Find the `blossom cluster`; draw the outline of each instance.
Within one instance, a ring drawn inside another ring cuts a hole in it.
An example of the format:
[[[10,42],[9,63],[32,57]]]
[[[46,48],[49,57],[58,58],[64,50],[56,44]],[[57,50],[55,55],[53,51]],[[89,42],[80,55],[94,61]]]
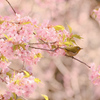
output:
[[[13,93],[18,96],[22,96],[27,97],[33,92],[36,87],[36,81],[34,81],[35,77],[33,76],[32,69],[32,65],[37,63],[43,56],[42,54],[42,50],[44,50],[50,54],[51,55],[57,55],[55,56],[61,55],[65,55],[65,51],[63,48],[67,46],[75,45],[75,41],[74,38],[80,38],[80,36],[73,34],[72,35],[71,27],[67,26],[69,27],[69,31],[66,30],[64,26],[60,25],[51,25],[50,26],[49,21],[46,21],[41,24],[35,19],[31,19],[30,17],[21,17],[20,15],[16,14],[17,15],[13,18],[5,17],[0,16],[0,73],[2,77],[0,79],[3,83],[4,81],[6,85],[9,90],[4,95],[0,95],[0,98],[6,100],[14,99],[13,98]],[[24,63],[23,68],[19,70],[15,70],[14,68],[10,68],[11,61],[15,59],[17,59],[23,62]]]
[[[99,23],[100,21],[100,8],[96,9],[94,9],[93,12],[94,15],[95,13],[95,17]]]
[[[34,80],[34,77],[33,76],[25,77],[24,73],[19,73],[17,74],[16,74],[11,78],[8,77],[6,78],[7,86],[10,91],[15,93],[16,94],[18,95],[16,96],[23,96],[28,97],[30,93],[31,94],[33,92],[36,86],[36,84]]]
[[[90,80],[91,80],[93,84],[98,85],[100,84],[100,66],[97,67],[93,64],[91,67],[91,73]]]
[[[96,65],[94,64],[92,64],[90,69],[91,73],[90,75],[90,79],[94,85],[99,85],[100,83],[100,66],[96,67]],[[96,9],[94,9],[93,12],[92,16],[93,15],[95,15],[95,19],[100,23],[100,8]]]
[[[39,83],[34,80],[36,78],[33,76],[32,69],[32,65],[37,63],[43,56],[42,54],[42,50],[44,50],[52,56],[52,55],[56,56],[61,55],[65,55],[65,51],[64,48],[66,48],[68,46],[72,46],[76,45],[76,42],[74,38],[81,39],[81,38],[79,35],[75,34],[72,33],[72,30],[70,26],[68,24],[68,30],[66,30],[64,26],[60,25],[50,25],[49,21],[46,21],[40,24],[36,19],[33,19],[27,16],[28,17],[21,17],[20,15],[16,14],[17,15],[13,18],[5,17],[0,16],[0,74],[4,77],[0,77],[0,79],[3,83],[4,81],[6,85],[9,90],[4,95],[0,95],[0,99],[9,100],[11,99],[14,100],[14,95],[18,96],[22,96],[27,97],[33,92],[36,87],[36,83]],[[13,59],[18,59],[24,63],[27,67],[22,67],[25,69],[20,69],[19,71],[12,68],[10,68],[11,60],[15,60]],[[99,74],[100,68],[94,69],[96,68],[91,68],[92,72],[90,78],[94,84],[98,84],[100,80],[99,78]],[[100,14],[96,13],[98,17],[99,19],[99,15]]]
[[[16,14],[15,18],[4,17],[0,17],[0,74],[3,76],[4,74],[4,77],[1,78],[1,81],[6,83],[6,85],[9,90],[3,96],[2,94],[0,98],[4,98],[4,100],[8,100],[12,99],[14,100],[14,95],[19,96],[27,97],[34,91],[36,87],[36,83],[40,82],[40,80],[33,80],[36,78],[33,76],[32,69],[32,65],[35,64],[43,57],[42,52],[43,50],[48,53],[52,56],[65,55],[66,52],[65,52],[64,48],[76,45],[76,43],[75,38],[80,39],[82,38],[79,35],[75,34],[72,33],[72,30],[70,26],[68,24],[67,26],[68,30],[66,30],[64,26],[60,25],[52,25],[48,22],[50,21],[44,21],[44,22],[40,24],[36,19],[33,19],[27,16],[28,17],[21,17],[20,15]],[[90,79],[95,85],[98,85],[100,82],[100,67],[96,68],[94,66],[90,68],[91,72]],[[13,59],[18,59],[24,63],[27,67],[22,67],[25,69],[18,70],[20,71],[10,68],[11,60],[15,60]],[[100,11],[96,12],[96,13],[98,17],[97,17],[99,20],[99,15]],[[12,72],[9,71],[12,70]]]
[[[68,30],[66,30],[64,26],[60,25],[51,25],[48,20],[40,24],[36,19],[33,19],[28,16],[24,17],[22,17],[18,14],[16,14],[16,16],[12,18],[10,17],[4,17],[0,16],[0,76],[0,81],[4,82],[7,85],[5,86],[9,89],[2,95],[1,93],[0,98],[0,100],[23,100],[20,98],[21,99],[16,99],[22,96],[23,97],[28,97],[35,89],[37,85],[37,83],[41,82],[41,81],[33,76],[32,69],[32,65],[37,63],[43,56],[42,54],[42,50],[46,51],[48,53],[52,56],[65,55],[65,51],[64,48],[76,45],[76,42],[74,38],[81,39],[80,35],[74,34],[72,32],[71,26],[67,25]],[[96,85],[98,85],[100,82],[100,67],[96,68],[94,66],[90,68],[91,70],[91,74],[90,78],[92,82]],[[52,11],[53,8],[57,9],[56,8],[56,4],[64,1],[66,0],[52,0],[54,1],[48,0],[35,0],[36,3],[44,7],[44,6],[44,2],[46,6],[45,7],[50,7]],[[17,59],[23,62],[23,68],[19,70],[15,70],[14,68],[10,68],[11,63],[11,61],[15,59]],[[94,12],[98,21],[100,21],[100,9],[96,10],[94,10]],[[25,67],[24,65],[25,63]]]

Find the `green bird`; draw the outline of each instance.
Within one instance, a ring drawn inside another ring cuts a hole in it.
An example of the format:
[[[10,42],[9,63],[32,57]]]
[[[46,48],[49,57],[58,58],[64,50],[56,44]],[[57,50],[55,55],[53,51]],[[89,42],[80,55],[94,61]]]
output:
[[[83,48],[81,48],[78,46],[71,46],[73,47],[68,47],[64,49],[66,53],[66,55],[72,57],[78,54],[78,52]]]

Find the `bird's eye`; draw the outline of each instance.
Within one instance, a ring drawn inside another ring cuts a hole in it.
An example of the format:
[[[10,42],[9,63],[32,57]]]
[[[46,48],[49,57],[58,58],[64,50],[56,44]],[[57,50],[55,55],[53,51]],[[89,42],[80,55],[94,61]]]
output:
[[[79,50],[81,48],[76,48]]]

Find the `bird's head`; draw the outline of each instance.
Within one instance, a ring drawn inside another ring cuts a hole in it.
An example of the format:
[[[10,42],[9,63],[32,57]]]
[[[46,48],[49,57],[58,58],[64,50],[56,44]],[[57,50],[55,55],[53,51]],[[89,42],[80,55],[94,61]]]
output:
[[[76,46],[74,47],[75,51],[79,51],[78,52],[83,48],[78,47],[80,46]]]

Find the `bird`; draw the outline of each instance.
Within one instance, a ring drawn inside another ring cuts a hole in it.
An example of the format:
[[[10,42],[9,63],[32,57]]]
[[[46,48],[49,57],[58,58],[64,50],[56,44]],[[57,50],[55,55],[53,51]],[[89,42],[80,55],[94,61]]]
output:
[[[81,48],[78,46],[72,46],[64,48],[66,55],[72,57],[77,55],[82,48]]]

